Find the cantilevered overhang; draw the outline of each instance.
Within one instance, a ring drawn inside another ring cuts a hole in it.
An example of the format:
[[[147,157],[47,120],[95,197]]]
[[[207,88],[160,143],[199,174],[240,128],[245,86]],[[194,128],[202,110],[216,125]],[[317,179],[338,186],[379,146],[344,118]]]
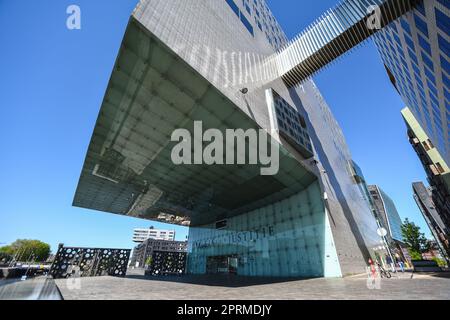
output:
[[[204,130],[215,128],[224,131],[228,129],[259,129],[256,123],[218,90],[135,19],[131,17],[103,102],[81,175],[74,201],[74,206],[146,219],[164,221],[184,225],[197,226],[212,223],[221,219],[238,215],[284,199],[307,188],[317,178],[281,146],[280,153],[280,170],[276,176],[261,176],[259,165],[175,165],[170,158],[175,143],[170,141],[174,129],[184,128],[193,133],[194,121],[202,121]],[[273,140],[269,143],[279,143]]]

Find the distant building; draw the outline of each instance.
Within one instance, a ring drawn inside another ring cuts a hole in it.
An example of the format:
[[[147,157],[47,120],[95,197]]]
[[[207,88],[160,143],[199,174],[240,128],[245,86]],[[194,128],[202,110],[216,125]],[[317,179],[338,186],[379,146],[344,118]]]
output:
[[[402,232],[401,231],[402,221],[397,210],[395,205],[393,201],[382,189],[375,185],[370,185],[372,186],[368,186],[373,202],[379,218],[382,225],[388,232],[387,237],[389,241],[398,241],[403,242]]]
[[[402,112],[403,116],[408,128],[408,135],[410,142],[417,154],[424,168],[427,175],[429,184],[432,188],[432,197],[436,211],[443,223],[446,230],[450,230],[450,168],[439,151],[431,141],[425,131],[412,113],[407,107]]]
[[[152,257],[155,252],[163,252],[182,253],[186,253],[188,244],[187,242],[175,241],[156,240],[152,239],[148,239],[134,248],[131,260],[130,266],[138,268],[145,267],[148,258]]]
[[[449,262],[450,252],[450,230],[446,227],[437,211],[432,198],[432,193],[431,188],[426,188],[422,182],[418,182],[413,184],[414,196],[416,202],[424,217],[436,241],[437,245],[445,259]]]
[[[173,241],[175,240],[175,230],[162,230],[156,229],[153,227],[151,227],[147,229],[139,229],[141,228],[134,229],[133,240],[133,242],[139,243],[143,243],[144,242],[148,239],[158,240]]]
[[[370,185],[368,189],[370,193],[371,203],[375,212],[374,212],[381,227],[387,230],[386,241],[391,250],[391,252],[397,259],[401,259],[405,262],[409,262],[410,257],[404,242],[401,229],[402,221],[395,205],[392,199],[379,187],[375,185]]]
[[[422,254],[422,258],[425,260],[432,260],[437,259],[442,260],[446,259],[439,247],[438,243],[437,242],[433,240],[429,240],[429,245],[430,249],[429,251]]]

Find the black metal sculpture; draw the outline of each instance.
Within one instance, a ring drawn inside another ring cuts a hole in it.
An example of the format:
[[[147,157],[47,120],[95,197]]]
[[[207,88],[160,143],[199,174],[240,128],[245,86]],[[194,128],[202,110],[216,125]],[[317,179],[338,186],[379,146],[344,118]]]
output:
[[[127,249],[111,249],[89,248],[82,248],[66,247],[60,246],[56,255],[49,273],[54,278],[83,277],[105,276],[106,275],[118,277],[125,277],[131,250]]]
[[[184,275],[186,266],[187,253],[183,252],[170,252],[154,251],[152,257],[152,262],[147,274],[153,276],[176,275]]]

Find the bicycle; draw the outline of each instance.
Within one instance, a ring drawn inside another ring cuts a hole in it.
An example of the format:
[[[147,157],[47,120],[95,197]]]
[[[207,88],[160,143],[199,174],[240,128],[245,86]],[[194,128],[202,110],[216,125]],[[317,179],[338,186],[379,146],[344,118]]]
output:
[[[391,273],[387,270],[384,269],[381,265],[382,264],[377,263],[377,264],[381,278],[385,278],[389,279],[393,277],[392,276]]]

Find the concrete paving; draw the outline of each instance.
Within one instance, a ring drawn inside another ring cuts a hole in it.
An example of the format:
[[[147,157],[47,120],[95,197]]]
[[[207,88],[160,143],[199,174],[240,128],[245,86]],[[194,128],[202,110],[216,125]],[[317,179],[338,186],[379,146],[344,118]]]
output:
[[[102,277],[77,279],[78,283],[74,286],[73,280],[57,280],[56,282],[64,298],[70,300],[215,300],[321,300],[325,299],[340,300],[420,300],[424,299],[443,300],[450,300],[450,274],[429,275],[416,274],[411,278],[411,274],[407,273],[391,279],[381,280],[378,289],[369,289],[366,276],[362,275],[343,279],[312,279],[302,280],[270,279],[221,276],[191,276],[170,278],[148,278],[141,276],[133,275],[123,278]]]

